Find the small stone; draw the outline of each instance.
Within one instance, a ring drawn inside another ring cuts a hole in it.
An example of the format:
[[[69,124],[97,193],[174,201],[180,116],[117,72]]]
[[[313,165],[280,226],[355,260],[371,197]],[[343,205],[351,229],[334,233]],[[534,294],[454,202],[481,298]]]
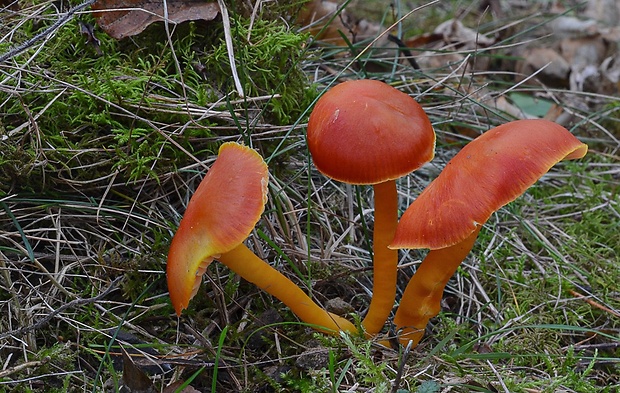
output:
[[[325,306],[326,310],[332,313],[340,316],[344,316],[354,311],[353,307],[350,304],[339,297],[337,297],[326,301]]]
[[[326,367],[329,362],[329,349],[322,347],[315,347],[307,350],[300,354],[295,363],[297,367],[307,370],[317,370]]]

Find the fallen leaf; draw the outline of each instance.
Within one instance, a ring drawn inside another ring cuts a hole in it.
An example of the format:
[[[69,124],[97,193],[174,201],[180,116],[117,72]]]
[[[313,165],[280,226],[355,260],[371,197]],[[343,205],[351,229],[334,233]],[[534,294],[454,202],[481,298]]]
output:
[[[176,381],[163,389],[163,393],[200,393],[200,391],[195,389],[191,385],[183,387],[181,390],[177,390],[186,382],[182,381]]]
[[[142,370],[136,366],[131,358],[123,348],[121,348],[123,357],[123,373],[122,378],[127,388],[132,392],[154,392],[153,383],[143,370]]]
[[[598,21],[609,26],[614,26],[618,24],[618,20],[620,20],[620,2],[616,0],[590,0],[586,2],[586,9],[584,12],[585,16]]]
[[[603,76],[600,87],[599,91],[603,94],[611,95],[620,93],[620,53],[616,53],[615,55],[607,58],[602,62],[600,67],[600,71]]]
[[[479,89],[469,88],[465,90],[469,99],[474,100],[479,103],[477,110],[482,113],[489,109],[503,112],[516,119],[527,119],[536,118],[537,116],[527,113],[521,108],[508,101],[505,96],[494,91],[492,89],[484,88]]]
[[[495,43],[495,39],[485,36],[487,35],[482,34],[475,30],[465,26],[462,22],[456,19],[450,19],[438,25],[433,32],[436,35],[442,36],[444,41],[447,43],[459,44],[465,46],[462,49],[472,50],[478,47],[486,47]]]
[[[496,42],[496,38],[491,38],[468,27],[458,20],[451,19],[440,24],[434,29],[432,33],[425,33],[408,39],[404,41],[405,45],[410,48],[415,48],[418,53],[416,60],[421,69],[427,70],[438,69],[447,67],[458,66],[465,60],[467,52],[474,54],[479,48],[488,47]],[[468,69],[485,70],[488,68],[488,60],[483,57],[473,56],[467,65]]]
[[[342,38],[343,33],[352,42],[352,21],[338,3],[328,1],[314,0],[304,5],[297,17],[296,23],[305,28],[317,39],[337,46],[346,46],[346,41]]]
[[[530,83],[535,83],[539,81],[547,86],[565,88],[569,86],[569,76],[571,68],[569,63],[555,50],[550,48],[528,48],[522,54],[522,60],[518,61],[516,67],[516,81],[520,82],[536,72],[536,79],[528,81]]]
[[[138,34],[145,30],[151,23],[164,21],[164,2],[160,1],[140,0],[98,0],[92,5],[93,15],[97,20],[100,27],[108,34],[116,39],[120,39]],[[192,0],[167,0],[168,21],[172,23],[179,23],[192,20],[213,20],[221,12],[217,3]]]
[[[560,51],[563,58],[573,67],[578,67],[583,68],[588,65],[598,66],[605,57],[608,50],[608,45],[601,35],[597,35],[595,36],[585,37],[570,39],[563,39],[560,43]]]
[[[559,16],[550,22],[553,32],[556,37],[577,37],[595,35],[598,33],[598,28],[596,20],[581,19],[576,17],[566,16]]]

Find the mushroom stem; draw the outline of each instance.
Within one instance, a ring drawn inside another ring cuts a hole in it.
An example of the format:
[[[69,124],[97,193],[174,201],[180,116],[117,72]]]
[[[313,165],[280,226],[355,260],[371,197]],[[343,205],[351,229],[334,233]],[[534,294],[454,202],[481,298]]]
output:
[[[289,279],[270,265],[257,256],[242,243],[230,251],[221,255],[217,259],[237,274],[283,302],[295,314],[304,322],[325,333],[337,334],[341,331],[352,333],[357,333],[358,329],[349,321],[337,315],[330,313],[318,305],[300,288]]]
[[[361,324],[368,335],[375,335],[381,331],[394,306],[396,290],[398,255],[398,250],[389,249],[388,245],[392,242],[398,222],[398,201],[396,183],[394,179],[374,185],[375,212],[373,236],[373,250],[374,254],[373,267],[373,293],[367,314]]]
[[[472,248],[482,225],[477,225],[475,230],[469,236],[459,243],[445,248],[430,250],[406,287],[395,315],[394,322],[399,333],[399,342],[405,347],[409,341],[413,341],[412,347],[416,346],[424,335],[425,328],[430,318],[436,316],[440,310],[440,305],[445,286]]]

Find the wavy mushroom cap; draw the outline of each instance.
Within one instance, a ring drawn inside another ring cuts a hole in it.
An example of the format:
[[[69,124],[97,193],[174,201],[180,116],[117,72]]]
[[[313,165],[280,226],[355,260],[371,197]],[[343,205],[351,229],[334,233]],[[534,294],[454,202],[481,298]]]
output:
[[[401,177],[415,170],[434,157],[435,134],[429,119],[420,105],[408,95],[382,82],[374,80],[355,80],[339,84],[328,91],[318,100],[309,118],[307,135],[308,145],[315,165],[321,173],[336,180],[353,184],[375,184]]]
[[[201,277],[212,260],[236,247],[246,239],[260,218],[267,200],[268,180],[268,168],[262,157],[253,149],[230,141],[220,147],[218,157],[207,173],[189,202],[188,206],[170,246],[167,265],[167,278],[169,291],[172,303],[178,315],[188,304],[200,285]]]
[[[422,248],[439,249],[459,243],[470,235],[478,225],[486,222],[492,213],[521,195],[553,166],[561,160],[582,158],[587,153],[587,147],[562,126],[549,121],[536,119],[514,121],[489,130],[468,144],[451,160],[440,174],[419,196],[403,214],[390,248]]]

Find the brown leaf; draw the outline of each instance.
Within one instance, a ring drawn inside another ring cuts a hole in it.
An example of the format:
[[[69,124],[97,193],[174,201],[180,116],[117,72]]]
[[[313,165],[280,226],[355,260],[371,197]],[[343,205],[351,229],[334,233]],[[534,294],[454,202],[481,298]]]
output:
[[[93,16],[98,19],[98,23],[105,32],[116,39],[120,39],[138,34],[145,30],[151,23],[164,21],[164,3],[160,0],[97,0],[92,6]],[[216,17],[220,10],[217,3],[192,0],[167,0],[168,19],[172,23],[179,23],[192,20],[212,20]]]
[[[304,5],[297,17],[296,23],[301,26],[308,27],[308,31],[317,39],[337,46],[346,46],[346,43],[341,34],[346,35],[352,42],[351,30],[352,22],[344,9],[337,15],[336,15],[341,8],[339,4],[331,1],[314,0]],[[326,28],[326,24],[329,24]]]
[[[123,348],[121,348],[123,357],[123,373],[122,378],[127,388],[132,392],[149,392],[153,391],[153,386],[152,382],[145,372],[136,366],[131,358]]]
[[[496,40],[485,35],[475,30],[465,26],[462,22],[456,19],[451,19],[438,25],[435,29],[433,33],[442,36],[446,43],[456,43],[464,46],[464,49],[474,49],[478,47],[486,47],[492,45]]]
[[[179,393],[200,393],[200,391],[195,389],[191,386],[187,386],[183,388],[183,389],[179,391],[178,390],[184,383],[184,381],[176,381],[163,389],[163,393],[174,393],[178,391],[178,392]]]
[[[569,86],[568,82],[570,71],[570,65],[556,50],[549,48],[528,48],[522,54],[522,60],[518,61],[516,67],[517,75],[516,79],[518,83],[536,72],[536,79],[530,81],[531,84],[537,80],[548,86],[564,88]]]

